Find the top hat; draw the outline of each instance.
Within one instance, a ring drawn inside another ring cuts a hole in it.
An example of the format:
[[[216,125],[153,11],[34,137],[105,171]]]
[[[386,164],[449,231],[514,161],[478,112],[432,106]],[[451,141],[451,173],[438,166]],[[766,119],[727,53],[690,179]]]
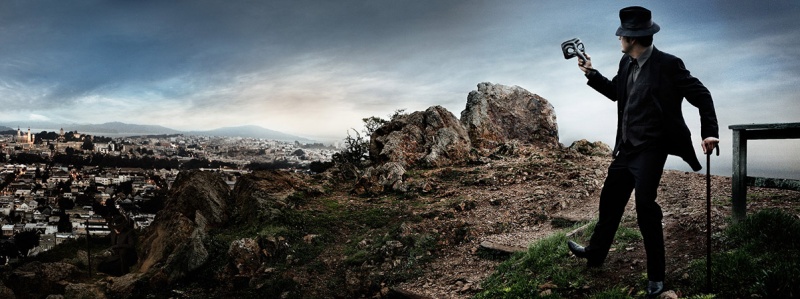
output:
[[[653,22],[651,16],[651,11],[645,8],[637,6],[632,6],[621,9],[619,13],[621,25],[616,32],[616,36],[635,37],[647,36],[655,34],[660,30],[660,26]]]

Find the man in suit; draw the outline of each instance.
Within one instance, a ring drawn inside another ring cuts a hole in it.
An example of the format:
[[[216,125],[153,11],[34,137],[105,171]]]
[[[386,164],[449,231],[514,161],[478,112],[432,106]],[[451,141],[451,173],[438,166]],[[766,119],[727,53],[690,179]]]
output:
[[[617,134],[613,153],[614,159],[609,168],[600,197],[598,222],[586,247],[581,246],[572,241],[568,241],[569,250],[578,257],[587,259],[587,266],[600,267],[608,254],[626,205],[634,189],[638,227],[642,234],[647,258],[648,296],[655,296],[664,291],[665,265],[665,255],[661,208],[656,201],[657,191],[667,156],[671,154],[683,158],[696,172],[701,166],[691,144],[690,132],[683,118],[681,104],[684,98],[699,110],[701,122],[701,148],[708,154],[718,143],[718,125],[711,95],[707,88],[686,69],[681,59],[660,51],[652,45],[653,35],[661,29],[651,18],[651,12],[643,7],[625,7],[619,12],[621,24],[617,31],[623,53],[616,76],[609,80],[592,67],[591,57],[586,55],[587,61],[579,59],[579,67],[588,79],[588,85],[616,103],[618,108]]]

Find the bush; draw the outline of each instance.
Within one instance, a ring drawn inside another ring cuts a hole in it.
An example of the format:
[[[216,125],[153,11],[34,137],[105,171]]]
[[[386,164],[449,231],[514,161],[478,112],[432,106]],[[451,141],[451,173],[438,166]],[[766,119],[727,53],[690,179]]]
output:
[[[341,172],[342,178],[346,180],[357,179],[361,170],[362,170],[368,165],[369,151],[369,140],[365,138],[357,131],[353,130],[355,136],[351,135],[349,131],[345,141],[345,148],[341,151],[333,155],[332,160]]]
[[[800,221],[790,215],[778,210],[764,210],[752,215],[746,219],[729,227],[725,232],[724,250],[712,256],[712,284],[720,298],[742,298],[758,296],[764,298],[790,298],[800,296],[800,245]],[[702,292],[706,285],[706,259],[694,261],[690,267],[689,274],[692,281],[691,291]]]

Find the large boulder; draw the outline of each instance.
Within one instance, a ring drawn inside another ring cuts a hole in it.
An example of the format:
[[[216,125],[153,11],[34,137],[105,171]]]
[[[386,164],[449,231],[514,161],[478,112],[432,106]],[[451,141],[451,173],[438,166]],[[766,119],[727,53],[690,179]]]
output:
[[[470,142],[466,131],[459,121],[451,112],[440,106],[433,106],[424,111],[419,111],[406,115],[397,116],[388,123],[377,129],[370,138],[370,157],[375,163],[396,162],[407,169],[415,166],[430,167],[437,167],[462,163],[470,160]]]
[[[281,215],[284,209],[293,205],[292,196],[303,194],[310,196],[321,194],[319,188],[308,183],[310,179],[307,175],[284,171],[256,171],[239,178],[232,192],[232,196],[235,207],[235,218],[239,221],[246,221],[257,219],[264,221],[270,221]]]
[[[494,150],[498,147],[512,140],[517,140],[523,143],[545,147],[556,147],[560,146],[555,112],[553,106],[545,99],[522,88],[517,86],[512,87],[485,82],[478,84],[477,90],[471,92],[468,96],[466,108],[461,114],[461,122],[467,131],[473,147],[483,152]]]
[[[18,298],[36,298],[45,297],[51,294],[63,294],[67,280],[81,274],[76,266],[64,262],[44,263],[34,261],[23,265],[11,271],[7,279],[6,284],[14,293]],[[1,293],[8,293],[8,289],[2,288]]]
[[[163,210],[158,212],[153,222],[142,235],[139,254],[141,258],[137,272],[145,273],[152,280],[154,279],[161,283],[171,283],[186,276],[190,272],[202,266],[208,260],[208,251],[205,246],[210,228],[224,226],[228,218],[229,204],[229,187],[219,175],[211,172],[193,171],[179,173]]]

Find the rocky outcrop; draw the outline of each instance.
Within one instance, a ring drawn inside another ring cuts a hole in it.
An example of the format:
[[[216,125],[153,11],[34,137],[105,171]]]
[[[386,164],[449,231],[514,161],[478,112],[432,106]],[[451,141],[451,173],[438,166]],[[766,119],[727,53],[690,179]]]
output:
[[[13,290],[4,285],[5,284],[0,283],[0,298],[12,299],[16,299],[16,295],[14,294]]]
[[[263,221],[269,221],[280,215],[283,209],[293,204],[290,197],[298,192],[312,195],[321,193],[321,191],[307,184],[309,179],[306,175],[283,171],[259,171],[245,175],[238,179],[237,183],[232,193],[232,198],[235,208],[236,219],[259,219]]]
[[[390,162],[367,168],[364,172],[354,188],[354,192],[359,195],[374,194],[380,194],[386,191],[392,191],[403,192],[407,191],[408,186],[405,183],[403,178],[406,171],[400,163],[396,162]]]
[[[554,108],[546,99],[517,86],[511,87],[487,82],[478,84],[478,90],[469,93],[466,108],[461,114],[461,122],[467,130],[472,146],[481,152],[492,151],[503,144],[511,140],[518,140],[524,143],[546,147],[555,147],[559,146],[558,130]]]
[[[584,155],[591,156],[610,156],[612,151],[610,147],[606,144],[600,141],[590,142],[586,139],[582,139],[574,142],[568,148]]]
[[[66,286],[63,298],[98,299],[106,299],[107,297],[103,291],[98,286],[94,284],[80,283],[71,283]]]
[[[435,167],[463,163],[470,159],[470,144],[468,135],[459,121],[451,112],[440,106],[433,106],[424,111],[419,111],[406,115],[400,115],[375,131],[372,135],[370,141],[370,158],[377,164],[389,162],[396,162],[406,168],[417,166],[428,167]]]
[[[165,210],[170,210],[173,212],[178,212],[186,216],[191,220],[195,221],[195,216],[200,215],[211,225],[219,225],[227,222],[229,211],[228,207],[229,193],[229,188],[225,182],[215,173],[199,171],[190,171],[188,172],[181,172],[176,179],[170,192],[170,202],[166,202]]]
[[[14,290],[17,298],[36,298],[45,297],[51,294],[60,294],[64,293],[66,281],[79,273],[78,268],[71,264],[61,262],[51,263],[32,262],[23,265],[10,273],[6,283],[9,288]],[[0,293],[6,293],[9,291],[4,289]]]
[[[157,214],[153,224],[146,229],[142,236],[139,267],[138,272],[146,273],[149,279],[170,283],[184,277],[189,272],[198,268],[205,263],[208,258],[208,251],[205,247],[208,232],[210,228],[224,225],[228,218],[229,204],[229,188],[219,175],[209,172],[189,171],[180,173],[174,184],[164,209]]]

